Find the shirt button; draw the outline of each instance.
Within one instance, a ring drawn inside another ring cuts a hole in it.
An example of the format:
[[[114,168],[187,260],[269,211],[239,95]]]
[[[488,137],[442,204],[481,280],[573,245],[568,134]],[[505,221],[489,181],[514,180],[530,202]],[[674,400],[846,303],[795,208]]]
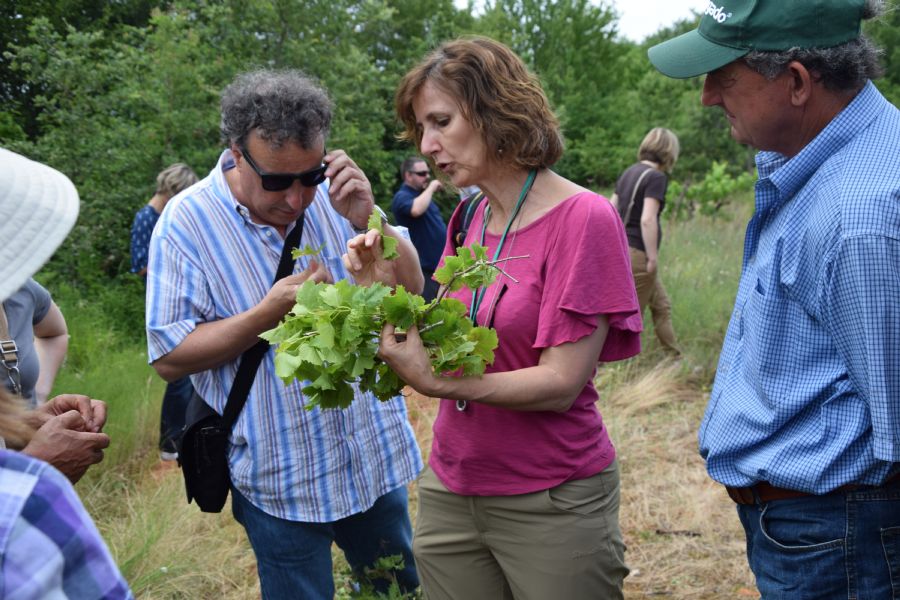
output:
[[[271,237],[272,233],[272,232],[268,230],[264,233],[266,233],[266,236]]]

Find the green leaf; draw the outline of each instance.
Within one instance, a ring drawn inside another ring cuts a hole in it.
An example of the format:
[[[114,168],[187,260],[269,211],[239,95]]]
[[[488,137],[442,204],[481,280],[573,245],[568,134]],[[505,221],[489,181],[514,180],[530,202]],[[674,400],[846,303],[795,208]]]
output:
[[[382,257],[387,260],[392,260],[399,256],[397,248],[399,241],[390,236],[387,236],[384,232],[381,217],[381,213],[377,210],[373,210],[369,218],[367,225],[368,229],[375,229],[381,234],[382,248]]]
[[[424,305],[424,300],[420,296],[416,296],[408,293],[402,285],[396,287],[396,289],[393,295],[385,297],[382,304],[384,311],[385,320],[399,328],[405,329],[411,326],[415,321],[417,303],[415,302],[414,298],[418,298],[421,302],[417,305]]]
[[[382,243],[382,256],[387,260],[393,260],[399,256],[398,248],[399,242],[394,238],[383,233],[381,237]]]
[[[298,287],[296,295],[296,304],[294,308],[296,310],[298,306],[302,307],[306,310],[319,305],[319,291],[322,285],[308,280]]]
[[[495,330],[483,327],[473,327],[468,333],[467,337],[476,343],[473,353],[481,358],[485,364],[492,364],[494,360],[494,350],[498,344],[498,338]]]
[[[311,344],[316,347],[322,349],[331,349],[334,345],[334,328],[329,320],[321,317],[316,321],[316,330],[319,334],[312,339]]]
[[[296,356],[285,353],[277,353],[274,359],[275,375],[284,380],[288,380],[293,378],[295,371],[303,361],[299,356]]]
[[[313,248],[306,244],[302,249],[296,248],[292,249],[291,254],[293,259],[295,260],[301,257],[308,256],[312,256],[319,255],[325,247],[324,244],[319,246],[318,248]]]

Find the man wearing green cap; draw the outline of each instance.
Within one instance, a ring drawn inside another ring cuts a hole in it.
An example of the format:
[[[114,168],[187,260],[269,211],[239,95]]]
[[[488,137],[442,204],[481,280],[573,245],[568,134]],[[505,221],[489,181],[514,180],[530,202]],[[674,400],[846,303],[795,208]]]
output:
[[[871,80],[880,74],[876,49],[860,32],[861,20],[876,16],[881,4],[872,0],[711,0],[697,29],[649,49],[649,60],[664,74],[681,79],[706,74],[701,101],[705,105],[722,107],[736,141],[758,148],[755,212],[747,228],[741,279],[709,403],[699,434],[700,449],[711,477],[725,485],[746,531],[748,560],[763,598],[900,598],[900,288],[900,112],[879,93]]]

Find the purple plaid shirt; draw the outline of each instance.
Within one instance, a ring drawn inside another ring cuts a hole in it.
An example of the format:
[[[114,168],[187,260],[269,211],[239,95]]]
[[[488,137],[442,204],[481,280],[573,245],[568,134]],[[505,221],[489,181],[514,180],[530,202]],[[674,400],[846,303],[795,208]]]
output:
[[[12,598],[24,600],[50,598],[87,600],[133,598],[106,545],[71,484],[63,475],[46,463],[18,453],[0,450],[0,599]]]

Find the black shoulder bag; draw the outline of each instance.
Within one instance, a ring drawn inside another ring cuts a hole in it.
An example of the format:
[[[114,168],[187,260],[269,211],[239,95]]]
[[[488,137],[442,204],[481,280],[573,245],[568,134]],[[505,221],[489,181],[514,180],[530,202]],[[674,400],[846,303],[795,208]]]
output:
[[[269,347],[269,343],[261,339],[242,354],[236,376],[228,397],[223,416],[219,415],[195,392],[186,410],[186,424],[179,439],[178,458],[184,479],[188,503],[194,500],[202,512],[220,513],[227,499],[230,483],[228,463],[228,441],[230,433],[245,403],[259,366]],[[294,263],[290,251],[298,245],[302,234],[304,219],[302,214],[292,231],[286,238],[274,282],[292,273]]]
[[[470,223],[478,206],[484,197],[484,193],[479,191],[462,200],[459,207],[459,216],[456,222],[458,226],[453,233],[452,238],[455,247],[461,246],[465,240]]]

